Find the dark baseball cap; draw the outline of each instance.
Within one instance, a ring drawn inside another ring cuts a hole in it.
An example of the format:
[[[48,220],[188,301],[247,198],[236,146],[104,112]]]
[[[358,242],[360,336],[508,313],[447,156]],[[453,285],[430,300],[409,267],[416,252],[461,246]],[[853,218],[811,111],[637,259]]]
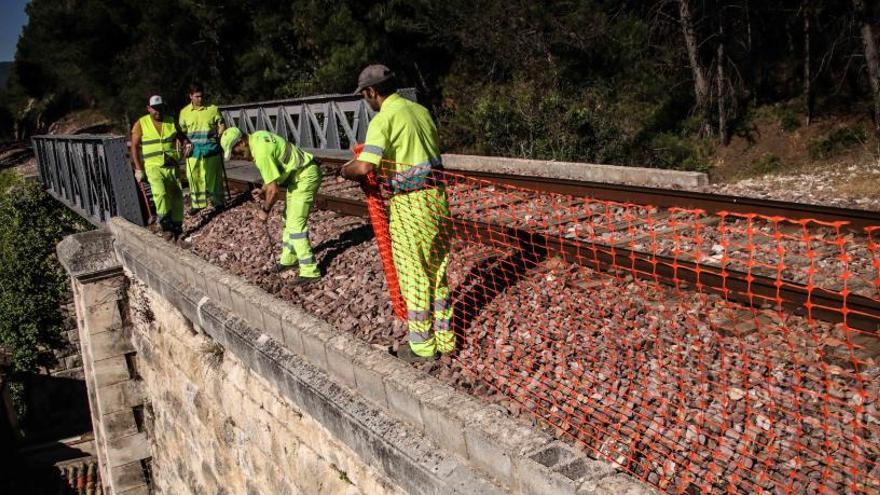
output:
[[[368,87],[376,85],[393,78],[395,74],[385,65],[377,64],[370,65],[363,69],[358,78],[358,86],[354,93],[354,94],[358,94]]]

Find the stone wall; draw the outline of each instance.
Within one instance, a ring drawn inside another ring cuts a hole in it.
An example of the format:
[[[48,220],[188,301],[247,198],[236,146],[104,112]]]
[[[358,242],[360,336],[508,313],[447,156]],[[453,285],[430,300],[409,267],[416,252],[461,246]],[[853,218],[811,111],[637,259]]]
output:
[[[139,283],[133,283],[129,292],[133,322],[132,338],[138,353],[138,370],[149,402],[144,413],[153,456],[151,466],[156,493],[267,494],[396,494],[402,492],[338,441],[322,426],[281,395],[277,389],[217,343],[196,328],[163,298]]]
[[[108,481],[107,493],[143,493],[151,486],[159,493],[278,493],[571,494],[649,494],[653,491],[617,471],[611,464],[599,461],[520,420],[503,415],[500,411],[338,330],[293,305],[287,303],[122,219],[111,220],[110,231],[74,235],[59,245],[59,257],[72,276],[76,295],[84,362],[102,471],[111,480],[141,481],[143,487],[122,489]],[[103,404],[110,400],[123,406],[112,416]],[[107,377],[114,377],[115,393],[101,388]],[[112,470],[135,466],[124,473],[137,476],[122,479]],[[117,282],[126,290],[108,291]]]

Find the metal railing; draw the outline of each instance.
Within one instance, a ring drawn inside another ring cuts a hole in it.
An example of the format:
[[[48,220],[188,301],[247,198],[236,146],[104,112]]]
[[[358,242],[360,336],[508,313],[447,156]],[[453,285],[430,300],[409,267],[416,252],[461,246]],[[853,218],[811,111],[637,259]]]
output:
[[[36,156],[40,180],[51,195],[95,225],[100,225],[114,216],[120,216],[139,225],[145,225],[144,215],[135,180],[127,156],[126,138],[112,135],[44,135],[32,137],[34,152]]]
[[[339,151],[348,150],[356,143],[364,141],[368,124],[375,113],[367,104],[360,95],[342,94],[334,94],[291,99],[218,106],[227,126],[236,126],[249,133],[259,130],[267,130],[277,134],[307,151]],[[397,91],[405,98],[416,101],[416,93],[414,88],[403,88]]]

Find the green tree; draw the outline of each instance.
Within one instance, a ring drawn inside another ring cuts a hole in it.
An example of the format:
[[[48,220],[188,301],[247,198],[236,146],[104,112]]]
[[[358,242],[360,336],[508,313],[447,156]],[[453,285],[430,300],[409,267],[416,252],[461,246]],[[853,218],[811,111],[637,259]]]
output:
[[[13,372],[27,372],[51,365],[53,360],[52,350],[60,344],[61,313],[60,305],[68,290],[68,282],[55,254],[55,246],[64,236],[84,229],[82,221],[48,196],[36,182],[23,182],[11,178],[12,171],[4,171],[1,175],[0,185],[6,190],[0,192],[0,346],[12,356],[11,368]]]

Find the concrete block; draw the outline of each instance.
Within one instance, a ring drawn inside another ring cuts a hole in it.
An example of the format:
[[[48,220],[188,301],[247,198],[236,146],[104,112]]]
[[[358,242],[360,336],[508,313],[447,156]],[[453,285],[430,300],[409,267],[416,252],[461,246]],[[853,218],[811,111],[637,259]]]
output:
[[[240,359],[245,367],[249,369],[256,369],[255,343],[259,335],[248,324],[238,317],[228,319],[225,325],[227,332],[227,349]]]
[[[185,317],[191,321],[197,321],[197,307],[199,300],[194,300],[189,297],[194,294],[188,294],[185,289],[185,285],[176,283],[163,281],[161,294],[169,302],[182,313]]]
[[[199,325],[209,336],[222,345],[226,346],[227,340],[227,329],[226,324],[230,316],[210,299],[199,299],[202,303],[199,307],[198,313],[195,320]]]
[[[303,343],[303,355],[309,362],[323,370],[327,370],[328,368],[325,345],[331,339],[333,335],[323,327],[319,326],[313,327],[303,327],[301,335]]]
[[[121,410],[108,414],[103,415],[101,419],[106,437],[110,439],[129,436],[138,433],[137,427],[132,409]]]
[[[327,368],[330,375],[352,390],[356,390],[356,384],[353,364],[354,356],[351,344],[353,340],[350,335],[337,335],[329,340],[325,346],[327,362]]]
[[[109,358],[121,356],[134,350],[131,340],[130,332],[123,327],[117,330],[97,333],[92,335],[89,340],[89,345],[91,357],[95,362]]]
[[[134,487],[121,492],[117,491],[117,495],[152,495],[152,493],[146,484],[140,486]]]
[[[284,342],[279,308],[287,304],[266,294],[266,297],[258,299],[256,304],[262,316],[263,325],[262,331],[280,343]]]
[[[645,484],[638,481],[625,474],[620,473],[595,480],[587,480],[578,488],[577,495],[658,495],[658,491]]]
[[[452,471],[442,477],[449,489],[451,493],[458,494],[502,495],[510,494],[508,490],[503,489],[487,480],[476,475],[473,470],[465,468],[459,465],[455,467]]]
[[[424,421],[421,414],[421,400],[428,394],[437,383],[435,379],[415,369],[400,363],[404,366],[399,366],[384,378],[386,394],[390,411],[396,416],[421,430],[424,428]]]
[[[143,474],[143,469],[140,460],[114,468],[111,472],[111,482],[115,493],[118,494],[132,495],[142,493],[147,493],[141,490],[146,490],[146,486]]]
[[[220,278],[216,285],[218,298],[215,302],[226,309],[230,311],[232,307],[231,303],[232,299],[231,300],[230,284],[226,282],[227,278]]]
[[[124,323],[118,299],[110,297],[107,297],[103,303],[90,305],[86,309],[84,320],[89,335],[93,335],[98,333],[121,329]],[[86,300],[94,300],[91,294],[82,294]]]
[[[259,310],[252,302],[255,298],[259,297],[258,289],[248,284],[243,284],[230,287],[231,295],[233,302],[232,312],[244,320],[252,327],[260,329],[264,327],[262,316]]]
[[[304,356],[304,352],[302,333],[301,329],[302,311],[286,305],[281,310],[281,321],[282,341],[289,350],[301,356]]]
[[[512,480],[514,473],[514,458],[528,452],[550,443],[551,439],[548,435],[543,434],[519,424],[496,409],[485,408],[473,414],[465,425],[465,439],[467,444],[469,457],[473,463],[499,479]]]
[[[384,378],[389,375],[403,363],[387,353],[378,352],[365,343],[357,341],[354,348],[358,351],[357,356],[352,363],[354,369],[356,388],[361,395],[384,408],[389,408],[388,404]]]
[[[445,449],[456,453],[465,458],[469,457],[467,445],[465,438],[465,425],[468,419],[485,406],[479,400],[460,392],[445,384],[437,383],[430,392],[421,399],[421,411],[426,433]]]
[[[129,436],[112,439],[106,439],[107,453],[111,469],[112,468],[144,459],[150,456],[149,441],[145,433],[139,433]]]
[[[130,379],[129,373],[124,357],[113,357],[93,362],[92,369],[96,386],[100,388],[115,384]]]
[[[539,494],[568,494],[575,495],[579,487],[587,480],[595,480],[610,475],[616,471],[610,463],[590,459],[580,452],[561,442],[555,441],[551,443],[525,455],[516,457],[516,481],[521,492]]]

